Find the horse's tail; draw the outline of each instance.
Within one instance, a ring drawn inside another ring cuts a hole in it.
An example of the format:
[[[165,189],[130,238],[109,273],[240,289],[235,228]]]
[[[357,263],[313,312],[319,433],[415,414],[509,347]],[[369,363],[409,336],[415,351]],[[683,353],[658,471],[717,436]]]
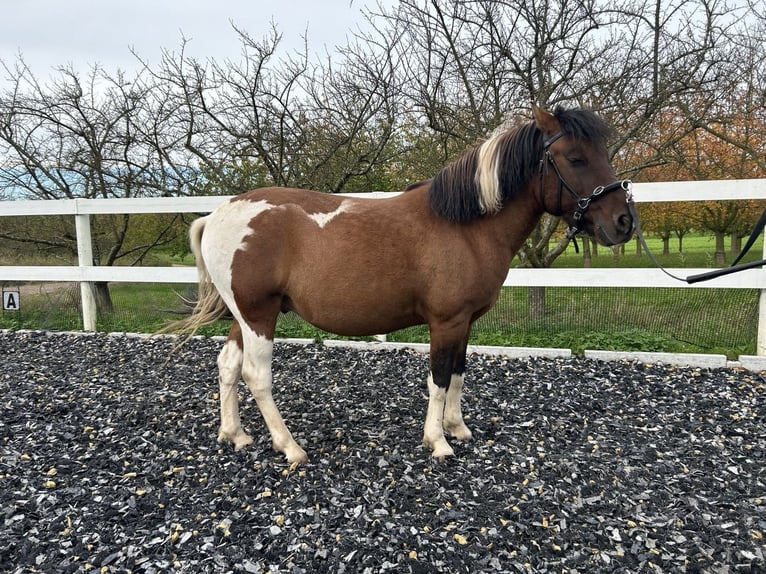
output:
[[[189,232],[190,246],[195,258],[198,271],[198,290],[196,302],[188,301],[194,304],[193,310],[190,316],[184,319],[171,322],[158,332],[175,332],[188,335],[189,338],[194,335],[200,327],[211,324],[229,315],[229,310],[216,289],[212,281],[201,253],[201,242],[206,223],[207,217],[201,217],[192,222]]]

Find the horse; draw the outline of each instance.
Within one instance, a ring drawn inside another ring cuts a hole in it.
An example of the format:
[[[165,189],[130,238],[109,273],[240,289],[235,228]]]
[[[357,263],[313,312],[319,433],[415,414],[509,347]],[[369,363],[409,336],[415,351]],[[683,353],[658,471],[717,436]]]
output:
[[[252,437],[241,428],[237,388],[240,376],[249,388],[270,432],[273,447],[292,464],[309,462],[306,452],[293,438],[273,400],[271,367],[275,329],[279,313],[291,311],[323,330],[346,336],[369,336],[427,323],[430,335],[429,371],[427,378],[428,400],[422,442],[438,460],[455,455],[444,431],[460,442],[473,438],[463,419],[461,397],[465,375],[467,342],[472,324],[495,304],[512,259],[545,212],[562,217],[569,224],[568,237],[584,232],[606,247],[626,242],[634,232],[629,180],[617,180],[609,162],[606,144],[612,130],[600,117],[588,109],[557,107],[552,113],[532,103],[533,121],[499,129],[428,179],[391,198],[360,198],[292,188],[271,187],[257,189],[232,197],[206,216],[192,222],[189,239],[199,272],[198,299],[193,313],[180,323],[190,333],[231,313],[233,324],[217,360],[221,418],[218,439],[240,449],[252,443]]]

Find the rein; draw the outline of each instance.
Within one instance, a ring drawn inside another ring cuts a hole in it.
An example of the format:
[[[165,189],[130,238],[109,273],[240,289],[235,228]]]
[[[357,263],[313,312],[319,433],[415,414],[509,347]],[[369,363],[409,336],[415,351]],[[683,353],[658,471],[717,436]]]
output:
[[[572,223],[566,231],[566,238],[574,241],[575,252],[579,254],[579,248],[575,238],[584,228],[584,216],[591,203],[614,191],[621,190],[625,193],[628,204],[632,204],[631,180],[626,179],[603,186],[596,187],[590,195],[586,197],[579,196],[566,181],[562,175],[550,151],[551,145],[565,134],[561,130],[543,142],[544,157],[540,160],[539,169],[539,187],[538,194],[543,208],[547,210],[543,190],[543,184],[544,168],[547,163],[551,165],[558,178],[557,197],[557,211],[559,215],[563,214],[562,203],[562,192],[565,188],[577,204],[572,216]]]
[[[766,211],[765,209],[754,226],[746,243],[730,266],[698,274],[688,276],[685,278],[675,275],[666,270],[659,262],[649,248],[646,242],[640,226],[638,215],[635,209],[635,205],[631,200],[629,203],[629,210],[635,223],[637,237],[643,249],[647,254],[652,263],[664,273],[673,279],[691,284],[709,280],[748,269],[759,267],[766,265],[766,259],[746,263],[742,264],[738,264],[741,259],[751,248],[766,225]]]

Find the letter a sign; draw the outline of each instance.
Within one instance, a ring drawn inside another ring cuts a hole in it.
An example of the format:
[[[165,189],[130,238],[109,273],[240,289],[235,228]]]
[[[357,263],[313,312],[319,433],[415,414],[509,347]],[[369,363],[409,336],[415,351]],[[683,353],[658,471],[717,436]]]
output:
[[[20,307],[20,296],[19,291],[9,290],[2,290],[3,308],[4,311],[18,311]]]

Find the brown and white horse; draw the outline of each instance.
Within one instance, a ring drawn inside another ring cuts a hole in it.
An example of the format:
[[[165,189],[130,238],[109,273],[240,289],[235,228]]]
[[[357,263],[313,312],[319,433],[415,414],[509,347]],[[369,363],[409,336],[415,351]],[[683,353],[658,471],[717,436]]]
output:
[[[256,189],[234,197],[191,225],[190,237],[200,275],[199,298],[195,312],[183,324],[192,331],[231,312],[235,320],[218,360],[221,409],[220,441],[231,441],[238,449],[253,442],[241,427],[237,390],[240,375],[250,389],[271,433],[273,447],[294,463],[306,462],[308,457],[289,432],[273,400],[271,364],[275,326],[280,312],[293,311],[318,328],[342,335],[357,336],[385,333],[417,324],[428,324],[430,331],[430,371],[427,381],[429,397],[422,442],[439,458],[455,454],[444,436],[445,430],[457,440],[469,440],[472,435],[462,418],[461,403],[467,342],[472,323],[494,305],[513,258],[544,212],[560,215],[570,224],[570,236],[583,230],[606,246],[627,241],[633,233],[634,223],[629,209],[630,181],[615,181],[605,145],[609,129],[592,111],[557,109],[553,114],[533,105],[534,121],[516,128],[500,130],[441,170],[435,177],[389,199],[365,199],[287,188]]]

